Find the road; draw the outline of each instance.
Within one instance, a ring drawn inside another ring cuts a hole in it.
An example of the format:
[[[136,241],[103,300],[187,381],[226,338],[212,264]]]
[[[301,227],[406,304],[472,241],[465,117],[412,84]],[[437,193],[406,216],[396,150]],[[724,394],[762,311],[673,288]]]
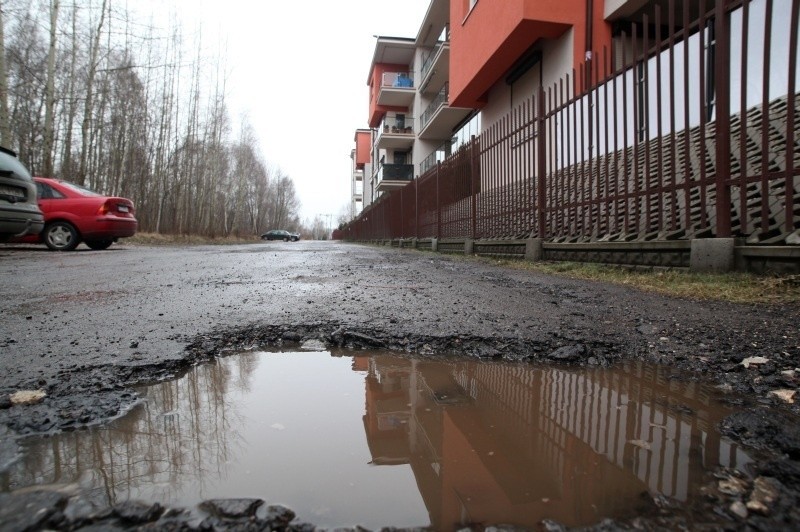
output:
[[[646,294],[631,288],[568,279],[501,267],[487,262],[424,252],[332,242],[301,241],[296,243],[266,242],[249,245],[161,247],[115,245],[109,250],[56,253],[25,246],[0,246],[0,308],[3,317],[0,337],[0,439],[7,443],[17,434],[43,432],[98,423],[124,412],[136,398],[128,389],[132,383],[167,378],[224,350],[318,339],[329,346],[383,347],[427,354],[446,353],[575,364],[606,365],[633,358],[667,363],[735,393],[745,393],[782,415],[796,415],[796,406],[773,398],[769,392],[796,387],[798,380],[783,373],[800,367],[800,310],[794,307],[741,305],[718,302],[697,302]],[[9,402],[9,393],[34,389],[45,390],[48,400],[25,411]],[[762,440],[752,443],[785,454],[786,445],[800,447],[800,436],[790,435],[788,443]],[[741,360],[758,356],[769,362],[746,369]]]

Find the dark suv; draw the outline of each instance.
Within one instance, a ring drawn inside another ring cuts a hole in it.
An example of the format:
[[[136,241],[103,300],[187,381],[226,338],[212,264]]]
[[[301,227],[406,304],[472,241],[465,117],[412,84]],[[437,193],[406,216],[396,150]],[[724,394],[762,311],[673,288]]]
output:
[[[30,174],[23,164],[17,158],[16,153],[0,146],[0,242],[6,242],[12,238],[41,232],[44,225],[44,217],[37,203],[36,187]]]

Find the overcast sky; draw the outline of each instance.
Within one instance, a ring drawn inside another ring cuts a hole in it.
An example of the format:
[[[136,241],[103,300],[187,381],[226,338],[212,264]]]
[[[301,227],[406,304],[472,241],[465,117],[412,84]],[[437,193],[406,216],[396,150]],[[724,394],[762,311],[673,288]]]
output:
[[[264,158],[294,180],[301,204],[301,220],[310,220],[317,215],[338,215],[349,202],[350,186],[350,156],[355,129],[367,127],[368,105],[367,77],[377,35],[415,37],[431,0],[151,0],[156,10],[179,13],[187,32],[202,22],[204,47],[210,54],[216,46],[227,47],[228,97],[231,118],[237,123],[242,113],[246,114],[260,141]],[[137,10],[146,4],[133,3]]]

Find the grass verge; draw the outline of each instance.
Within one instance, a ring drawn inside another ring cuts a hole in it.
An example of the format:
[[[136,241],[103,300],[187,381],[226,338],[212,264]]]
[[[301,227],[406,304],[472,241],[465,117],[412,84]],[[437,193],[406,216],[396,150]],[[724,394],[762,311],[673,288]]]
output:
[[[486,259],[491,262],[506,267],[563,276],[571,278],[606,282],[633,287],[639,290],[695,300],[720,300],[741,303],[775,304],[800,303],[800,275],[759,275],[741,272],[720,274],[712,273],[694,273],[680,270],[640,271],[616,266],[568,262],[542,262],[534,263],[520,260]]]

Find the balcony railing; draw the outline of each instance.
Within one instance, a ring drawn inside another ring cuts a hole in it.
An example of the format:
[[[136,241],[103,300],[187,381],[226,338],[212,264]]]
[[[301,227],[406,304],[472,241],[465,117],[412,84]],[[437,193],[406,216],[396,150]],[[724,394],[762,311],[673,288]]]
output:
[[[442,47],[442,43],[438,43],[424,59],[421,69],[420,79],[424,80],[427,74],[435,63],[436,58]]]
[[[387,87],[396,88],[407,88],[412,89],[414,86],[413,78],[406,72],[387,72],[382,75],[382,81],[381,86],[385,88]]]
[[[442,144],[434,151],[421,161],[420,166],[420,175],[422,175],[432,168],[436,166],[437,163],[445,161],[452,153],[452,140],[448,140]]]
[[[414,134],[414,129],[413,125],[414,121],[413,117],[406,115],[399,116],[385,116],[379,127],[379,134]]]
[[[411,181],[413,178],[413,165],[407,164],[395,164],[381,163],[377,173],[377,177],[378,183],[385,180],[398,181]]]
[[[432,118],[440,107],[448,102],[449,96],[449,83],[446,83],[423,112],[421,116],[421,129],[423,129]]]

